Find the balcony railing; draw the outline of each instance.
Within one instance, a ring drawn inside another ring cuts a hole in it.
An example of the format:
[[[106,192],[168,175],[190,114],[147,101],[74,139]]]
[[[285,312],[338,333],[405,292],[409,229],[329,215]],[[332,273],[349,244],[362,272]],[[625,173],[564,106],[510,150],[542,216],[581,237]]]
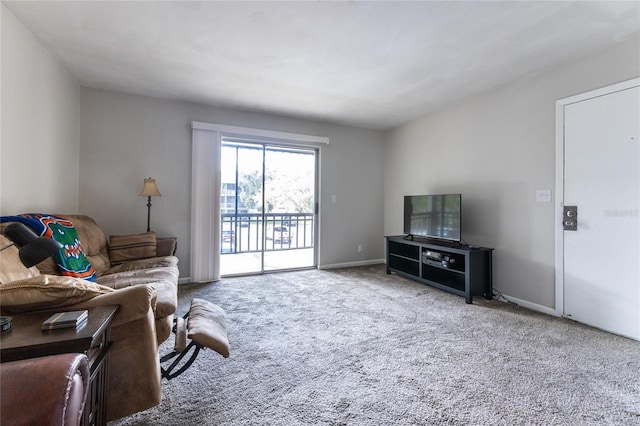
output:
[[[313,213],[285,213],[253,214],[242,213],[244,214],[221,214],[221,254],[287,250],[309,248],[314,247],[314,234],[315,230]],[[265,233],[263,239],[263,228]]]

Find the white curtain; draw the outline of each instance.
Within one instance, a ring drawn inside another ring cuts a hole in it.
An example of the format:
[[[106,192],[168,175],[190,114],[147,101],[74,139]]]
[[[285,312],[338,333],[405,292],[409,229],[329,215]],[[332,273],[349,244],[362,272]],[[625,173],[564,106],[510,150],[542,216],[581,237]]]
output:
[[[219,131],[209,129],[194,122],[192,126],[192,154],[191,243],[191,282],[203,282],[216,281],[220,279],[220,209],[221,165],[221,135]]]

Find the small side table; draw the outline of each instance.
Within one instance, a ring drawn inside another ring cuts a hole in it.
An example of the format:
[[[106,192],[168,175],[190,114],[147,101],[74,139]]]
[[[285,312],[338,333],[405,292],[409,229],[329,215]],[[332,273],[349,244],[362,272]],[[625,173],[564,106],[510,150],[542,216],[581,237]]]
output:
[[[88,394],[83,415],[83,425],[96,426],[106,425],[106,403],[108,390],[109,351],[111,343],[109,339],[109,326],[118,310],[118,306],[100,306],[88,309],[88,319],[86,324],[78,329],[73,328],[48,331],[41,331],[41,325],[54,311],[12,315],[13,321],[13,330],[0,335],[0,362],[4,362],[64,353],[84,353],[88,358],[91,377]],[[64,311],[61,309],[54,312]]]
[[[177,237],[164,237],[162,238],[157,238],[157,250],[158,256],[175,255],[177,248]]]

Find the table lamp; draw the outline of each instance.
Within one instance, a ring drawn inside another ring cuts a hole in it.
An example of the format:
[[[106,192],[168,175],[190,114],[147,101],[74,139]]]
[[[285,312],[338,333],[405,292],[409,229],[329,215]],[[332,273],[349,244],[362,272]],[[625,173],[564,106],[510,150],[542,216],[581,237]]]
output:
[[[19,257],[24,266],[28,268],[37,264],[54,254],[63,247],[61,243],[50,238],[37,236],[34,232],[25,225],[18,222],[13,222],[5,227],[4,234],[12,243],[0,249],[0,251],[4,250],[14,245],[19,248]]]
[[[139,196],[148,196],[147,208],[148,206],[147,228],[147,232],[150,232],[150,219],[151,197],[154,196],[161,196],[161,195],[156,184],[156,180],[150,177],[144,179],[144,185],[142,190]]]

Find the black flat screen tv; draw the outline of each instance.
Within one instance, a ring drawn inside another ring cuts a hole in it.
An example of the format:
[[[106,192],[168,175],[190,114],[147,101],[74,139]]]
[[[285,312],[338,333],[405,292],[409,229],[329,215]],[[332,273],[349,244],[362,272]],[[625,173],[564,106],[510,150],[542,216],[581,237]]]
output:
[[[404,231],[405,235],[461,242],[461,194],[440,194],[438,195],[417,195],[404,197]]]

